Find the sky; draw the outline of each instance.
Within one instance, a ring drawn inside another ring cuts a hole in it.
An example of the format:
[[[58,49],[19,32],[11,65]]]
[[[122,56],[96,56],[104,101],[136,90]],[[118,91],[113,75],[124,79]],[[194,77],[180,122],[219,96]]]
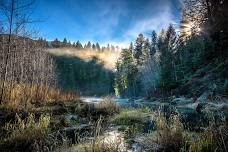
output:
[[[170,24],[178,25],[180,18],[180,7],[179,0],[36,0],[35,7],[32,17],[40,22],[33,23],[34,28],[39,31],[39,35],[49,40],[57,38],[62,41],[65,37],[71,41],[75,41],[80,40],[80,42],[85,43],[89,41],[94,42],[98,42],[102,45],[106,45],[109,43],[125,47],[130,44],[130,42],[135,40],[138,34],[142,33],[148,37],[151,35],[152,30],[159,32],[162,28],[166,28]]]

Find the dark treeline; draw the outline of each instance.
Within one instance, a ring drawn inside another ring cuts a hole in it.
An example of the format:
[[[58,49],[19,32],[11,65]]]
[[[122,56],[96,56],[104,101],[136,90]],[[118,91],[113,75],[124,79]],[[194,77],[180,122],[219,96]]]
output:
[[[164,95],[167,94],[191,94],[193,97],[202,94],[205,90],[209,90],[214,93],[222,94],[227,93],[228,83],[228,66],[227,59],[228,55],[227,51],[228,31],[228,17],[227,10],[228,6],[227,1],[217,0],[209,0],[203,1],[193,0],[184,2],[183,15],[180,27],[180,32],[177,32],[171,24],[167,29],[162,30],[159,35],[154,30],[150,39],[145,38],[143,34],[139,34],[134,44],[132,42],[128,49],[123,50],[121,56],[116,65],[117,70],[115,80],[115,90],[117,95],[126,96],[142,96],[154,94]]]
[[[101,46],[98,42],[94,43],[91,43],[89,40],[86,44],[85,43],[83,47],[83,45],[79,40],[76,42],[71,42],[71,41],[66,39],[65,37],[62,42],[56,38],[55,40],[48,42],[46,39],[40,38],[38,40],[44,43],[46,47],[53,48],[62,48],[66,47],[75,48],[79,50],[83,50],[84,49],[88,50],[105,51],[118,50],[120,49],[119,46],[115,46],[111,44],[107,44],[107,46]]]

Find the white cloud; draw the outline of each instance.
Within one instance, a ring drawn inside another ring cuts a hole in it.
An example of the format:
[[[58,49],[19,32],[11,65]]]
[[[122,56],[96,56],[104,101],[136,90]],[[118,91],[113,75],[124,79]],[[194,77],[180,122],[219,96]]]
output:
[[[152,12],[154,14],[151,14],[140,20],[139,20],[132,26],[130,28],[124,35],[125,39],[129,39],[136,38],[138,34],[142,33],[146,34],[144,33],[152,32],[152,30],[155,30],[157,33],[161,31],[162,28],[166,28],[170,24],[175,24],[174,14],[172,14],[171,5],[169,2],[164,2],[160,5],[156,7],[158,7],[158,11]]]

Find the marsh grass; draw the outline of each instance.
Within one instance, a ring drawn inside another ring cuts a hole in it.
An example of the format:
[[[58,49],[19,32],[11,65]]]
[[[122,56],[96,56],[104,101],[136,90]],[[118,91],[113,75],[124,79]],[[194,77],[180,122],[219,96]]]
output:
[[[119,135],[118,137],[117,135],[111,136],[105,136],[104,132],[104,128],[102,126],[104,119],[103,117],[100,117],[96,123],[95,134],[94,138],[92,140],[85,142],[83,142],[75,146],[72,151],[81,152],[122,152],[126,151],[126,148],[123,139],[123,137]]]
[[[119,125],[123,125],[130,126],[134,124],[139,124],[144,122],[146,118],[147,119],[150,118],[152,113],[150,113],[150,111],[146,109],[123,109],[125,110],[121,110],[121,112],[113,117],[112,122],[115,124]]]
[[[9,85],[5,87],[3,97],[3,101],[0,106],[3,108],[7,108],[17,110],[27,110],[35,106],[43,105],[53,103],[68,102],[78,100],[79,98],[75,93],[71,92],[67,93],[63,92],[62,91],[55,88],[52,88],[45,86],[31,85],[23,84],[12,84],[14,85]]]
[[[191,140],[187,150],[183,146],[182,151],[185,152],[187,151],[192,152],[212,152],[216,151],[221,152],[227,152],[228,150],[228,126],[225,124],[218,126],[214,125],[209,126],[204,132],[200,134],[198,140]]]
[[[120,107],[119,105],[118,105],[109,98],[105,98],[104,100],[96,104],[84,104],[86,103],[78,104],[75,108],[75,113],[79,114],[80,116],[90,118],[92,122],[93,121],[97,121],[100,117],[101,116],[103,116],[104,119],[108,121],[110,117],[114,115],[119,113],[121,108]]]
[[[187,136],[184,130],[183,124],[181,123],[180,118],[178,115],[172,115],[167,119],[162,113],[158,112],[157,116],[155,117],[156,125],[155,138],[155,142],[158,146],[159,144],[158,148],[163,151],[179,151],[181,147],[185,144]]]
[[[103,100],[97,104],[95,104],[95,109],[97,109],[99,111],[103,111],[109,115],[112,115],[120,112],[120,106],[118,105],[113,101],[111,100],[113,99],[106,97],[108,98],[104,98],[104,100]]]

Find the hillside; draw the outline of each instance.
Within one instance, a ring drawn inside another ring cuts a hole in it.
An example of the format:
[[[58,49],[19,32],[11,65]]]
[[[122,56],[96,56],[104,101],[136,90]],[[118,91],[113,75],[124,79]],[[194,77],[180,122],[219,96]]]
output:
[[[114,83],[114,79],[115,63],[118,57],[119,52],[109,51],[105,51],[83,50],[79,50],[71,48],[59,48],[57,49],[49,49],[48,51],[53,57],[56,63],[57,70],[58,74],[58,85],[65,90],[74,91],[82,95],[93,96],[102,96],[114,93],[113,87]]]

